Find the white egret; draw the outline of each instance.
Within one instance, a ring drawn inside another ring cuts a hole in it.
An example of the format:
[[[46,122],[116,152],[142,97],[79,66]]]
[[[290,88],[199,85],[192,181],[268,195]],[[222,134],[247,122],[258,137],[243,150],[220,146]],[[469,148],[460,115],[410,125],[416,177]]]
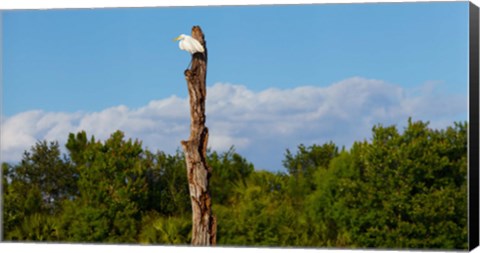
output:
[[[179,44],[179,48],[188,52],[193,55],[194,54],[198,52],[202,53],[204,52],[204,48],[203,47],[199,41],[195,39],[190,36],[183,34],[181,34],[181,35],[174,39],[174,41],[180,41]]]

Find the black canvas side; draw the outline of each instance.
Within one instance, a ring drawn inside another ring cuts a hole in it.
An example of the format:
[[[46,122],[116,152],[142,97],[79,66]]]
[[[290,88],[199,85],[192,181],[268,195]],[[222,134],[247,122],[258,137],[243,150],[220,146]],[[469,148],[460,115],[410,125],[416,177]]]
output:
[[[469,212],[468,216],[469,222],[468,228],[469,242],[469,250],[472,250],[479,245],[479,8],[474,4],[470,2],[469,9],[469,93],[469,175],[469,206],[468,208]]]

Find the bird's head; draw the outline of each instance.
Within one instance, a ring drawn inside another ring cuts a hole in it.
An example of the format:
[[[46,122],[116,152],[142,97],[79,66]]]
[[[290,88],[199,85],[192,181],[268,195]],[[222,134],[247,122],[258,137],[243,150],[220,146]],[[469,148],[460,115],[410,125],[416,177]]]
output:
[[[177,41],[182,40],[187,36],[184,34],[182,34],[177,37],[173,39],[173,41]]]

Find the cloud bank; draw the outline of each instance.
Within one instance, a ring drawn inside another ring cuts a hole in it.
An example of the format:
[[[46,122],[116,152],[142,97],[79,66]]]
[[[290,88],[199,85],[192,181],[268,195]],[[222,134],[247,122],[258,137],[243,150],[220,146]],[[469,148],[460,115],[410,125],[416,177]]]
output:
[[[338,145],[344,145],[348,148],[353,142],[368,139],[371,135],[371,127],[376,124],[404,126],[408,117],[418,120],[430,121],[430,127],[442,128],[453,124],[453,121],[460,119],[466,120],[468,107],[467,96],[454,96],[438,92],[438,84],[430,82],[411,90],[380,80],[353,77],[324,87],[312,86],[303,86],[291,89],[272,88],[257,92],[250,90],[245,86],[226,83],[218,83],[208,88],[207,107],[207,125],[210,130],[209,146],[215,151],[224,151],[233,146],[259,169],[282,170],[281,161],[287,148],[294,150],[298,144],[312,145],[332,141]],[[153,101],[140,108],[129,108],[122,105],[95,112],[80,112],[70,113],[35,110],[23,112],[3,119],[1,125],[1,150],[2,160],[9,162],[19,161],[24,150],[28,150],[38,140],[58,140],[63,146],[69,133],[83,130],[101,140],[106,140],[115,130],[121,130],[130,138],[142,140],[146,148],[173,153],[180,147],[180,141],[189,137],[189,113],[188,98],[171,97]]]

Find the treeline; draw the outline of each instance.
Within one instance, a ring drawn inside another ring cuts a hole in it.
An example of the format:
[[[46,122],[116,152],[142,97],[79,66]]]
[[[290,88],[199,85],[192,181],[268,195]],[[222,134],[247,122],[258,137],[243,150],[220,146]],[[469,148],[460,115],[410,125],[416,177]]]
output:
[[[254,165],[231,149],[225,153],[209,152],[208,163],[213,169],[211,184],[213,207],[218,223],[217,241],[219,245],[242,246],[270,246],[374,248],[467,249],[467,123],[457,123],[445,129],[439,130],[429,128],[427,123],[409,121],[407,127],[401,132],[393,126],[374,126],[369,141],[355,142],[349,150],[341,149],[331,142],[322,145],[300,146],[294,152],[287,150],[283,162],[287,173],[254,170]],[[25,152],[20,163],[14,165],[3,163],[3,239],[9,241],[26,241],[167,244],[190,244],[191,210],[184,157],[180,151],[173,155],[145,150],[139,141],[125,140],[123,133],[117,130],[108,140],[101,142],[83,132],[70,135],[66,144],[67,154],[62,156],[58,143],[41,141]]]

